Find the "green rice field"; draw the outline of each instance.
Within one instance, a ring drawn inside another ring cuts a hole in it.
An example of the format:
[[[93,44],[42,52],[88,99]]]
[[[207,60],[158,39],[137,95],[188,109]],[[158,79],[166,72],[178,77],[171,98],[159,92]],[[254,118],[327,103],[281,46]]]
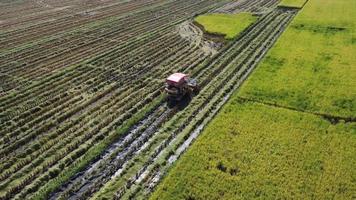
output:
[[[234,38],[242,31],[256,20],[256,17],[252,16],[250,13],[228,14],[224,14],[217,13],[213,14],[201,15],[196,18],[195,19],[196,22],[203,26],[206,32],[213,34],[223,35],[226,39],[232,39]]]

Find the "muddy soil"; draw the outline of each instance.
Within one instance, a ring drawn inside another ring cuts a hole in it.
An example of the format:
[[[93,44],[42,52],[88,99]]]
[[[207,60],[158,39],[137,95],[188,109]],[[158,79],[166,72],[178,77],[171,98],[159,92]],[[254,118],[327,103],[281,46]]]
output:
[[[223,43],[219,42],[215,42],[211,40],[208,40],[204,35],[203,31],[198,27],[191,21],[186,21],[178,26],[178,32],[182,38],[186,39],[187,40],[194,46],[198,46],[203,50],[206,55],[208,55],[212,56],[216,54],[221,47],[222,47]]]

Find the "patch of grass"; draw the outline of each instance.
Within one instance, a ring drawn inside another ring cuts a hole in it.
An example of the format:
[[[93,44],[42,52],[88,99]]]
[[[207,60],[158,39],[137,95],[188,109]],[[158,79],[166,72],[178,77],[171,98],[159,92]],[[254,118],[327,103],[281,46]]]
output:
[[[356,117],[356,48],[352,38],[355,38],[356,15],[353,8],[356,8],[356,1],[350,0],[335,1],[331,0],[310,0],[294,20],[291,25],[278,41],[274,47],[242,88],[241,95],[248,98],[277,104],[292,107],[303,110],[314,112],[326,113],[343,117]]]
[[[218,14],[214,14],[202,15],[195,18],[195,22],[196,22],[204,27],[205,31],[211,34],[223,35],[226,39],[232,39],[235,37],[247,27],[253,23],[257,18],[248,13],[230,14]]]
[[[292,7],[298,8],[302,8],[305,3],[308,0],[281,0],[281,3],[280,1],[279,6]]]

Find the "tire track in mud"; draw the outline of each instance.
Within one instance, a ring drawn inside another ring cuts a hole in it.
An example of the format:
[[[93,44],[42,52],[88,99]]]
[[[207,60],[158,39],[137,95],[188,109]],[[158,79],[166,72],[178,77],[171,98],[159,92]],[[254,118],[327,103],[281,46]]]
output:
[[[176,131],[170,135],[157,146],[154,146],[155,138],[159,136],[159,131],[164,123],[172,119],[178,108],[168,108],[163,103],[129,132],[124,138],[112,145],[98,161],[94,163],[83,172],[79,174],[66,184],[58,191],[52,194],[51,199],[61,198],[64,199],[86,199],[103,187],[105,183],[122,175],[124,170],[130,168],[129,162],[133,160],[145,150],[154,147],[150,152],[153,152],[150,158],[144,164],[136,174],[128,180],[126,185],[120,189],[116,196],[117,198],[128,194],[126,191],[131,188],[133,183],[142,184],[143,177],[151,176],[152,178],[146,180],[159,180],[165,170],[159,171],[159,179],[151,174],[158,174],[147,171],[162,154],[178,134],[183,131],[198,112],[207,108],[214,115],[228,98],[229,96],[242,82],[252,70],[278,37],[292,18],[296,12],[279,9],[263,17],[255,24],[248,29],[224,51],[216,56],[213,61],[207,64],[199,70],[193,69],[193,77],[199,77],[203,88],[208,92],[207,99],[198,100],[200,94],[191,101],[199,101],[203,104],[197,107],[186,120],[181,123]],[[184,147],[178,147],[176,158],[167,158],[173,161],[178,158],[198,135],[199,131],[195,130],[193,136],[188,136],[185,141],[190,141],[187,143],[182,142]],[[213,117],[208,114],[203,116],[193,127],[200,131],[204,125],[199,126],[204,120],[204,116],[209,118]],[[220,87],[214,87],[210,90],[212,81]],[[219,98],[214,98],[214,92],[220,94]],[[152,183],[143,182],[151,186]],[[229,86],[223,85],[230,82]],[[188,105],[186,109],[191,108]],[[219,66],[216,70],[215,66]]]

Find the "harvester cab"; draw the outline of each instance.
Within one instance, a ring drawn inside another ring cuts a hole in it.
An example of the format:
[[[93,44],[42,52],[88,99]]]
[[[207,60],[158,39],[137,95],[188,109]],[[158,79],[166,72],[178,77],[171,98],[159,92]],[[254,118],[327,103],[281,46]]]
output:
[[[166,85],[165,90],[167,94],[170,101],[180,101],[184,98],[183,97],[187,96],[191,97],[192,95],[198,91],[197,81],[196,80],[189,77],[189,75],[181,73],[175,73],[171,75],[166,79]]]

